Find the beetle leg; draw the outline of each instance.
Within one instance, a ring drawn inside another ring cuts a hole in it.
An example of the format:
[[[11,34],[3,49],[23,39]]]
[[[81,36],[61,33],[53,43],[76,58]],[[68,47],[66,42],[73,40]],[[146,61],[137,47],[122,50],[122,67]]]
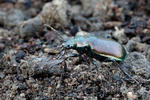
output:
[[[96,66],[97,72],[98,70],[98,66],[95,60],[93,60],[95,59],[90,57],[94,55],[92,54],[94,53],[88,52],[88,57],[92,63],[92,64]]]
[[[57,59],[61,58],[65,53],[65,49],[62,44],[60,47],[59,55],[55,58]]]
[[[102,92],[100,96],[102,99],[105,95],[105,92],[104,85],[102,80],[100,80],[101,84],[101,90]],[[95,60],[89,56],[89,58],[93,65],[95,65],[98,75],[99,73],[98,66]]]
[[[128,77],[139,85],[140,83],[135,79],[128,73],[124,70],[122,66],[121,66],[117,63],[115,61],[115,64],[117,64],[120,70]]]
[[[63,57],[66,52],[63,48],[60,52],[60,55],[57,56],[56,59],[59,59]]]
[[[92,63],[92,64],[96,66],[96,69],[98,69],[98,66],[96,62],[93,58],[89,57],[89,58]]]
[[[130,75],[123,69],[120,67],[119,67],[124,74],[128,76],[131,80],[135,81],[137,85],[138,84],[139,86],[140,83]]]

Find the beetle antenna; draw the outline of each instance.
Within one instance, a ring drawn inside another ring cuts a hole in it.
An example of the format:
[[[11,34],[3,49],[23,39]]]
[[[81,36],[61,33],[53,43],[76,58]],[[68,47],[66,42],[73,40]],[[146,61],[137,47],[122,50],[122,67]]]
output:
[[[57,34],[60,38],[63,42],[64,40],[65,39],[61,36],[61,32],[58,31],[51,26],[47,24],[44,24],[44,26],[49,28],[56,33],[57,33]]]

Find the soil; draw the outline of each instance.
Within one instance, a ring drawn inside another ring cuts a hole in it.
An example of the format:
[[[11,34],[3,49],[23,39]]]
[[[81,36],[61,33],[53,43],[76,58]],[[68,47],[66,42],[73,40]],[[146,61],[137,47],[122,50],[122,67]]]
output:
[[[0,100],[77,100],[100,100],[104,99],[109,100],[149,100],[150,96],[150,43],[150,0],[1,0],[0,3]],[[63,49],[62,44],[69,39],[73,38],[78,34],[84,35],[87,32],[96,36],[114,40],[121,44],[127,50],[127,56],[125,60],[120,62],[109,58],[110,57],[103,57],[99,55],[93,56],[89,56],[87,51],[83,51],[87,48],[79,49],[67,49],[64,51],[60,51]],[[77,52],[82,50],[82,53]]]

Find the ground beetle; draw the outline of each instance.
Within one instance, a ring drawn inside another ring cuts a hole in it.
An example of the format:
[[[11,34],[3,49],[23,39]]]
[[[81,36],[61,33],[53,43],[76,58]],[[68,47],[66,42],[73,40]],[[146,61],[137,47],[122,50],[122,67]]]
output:
[[[113,40],[101,38],[102,37],[96,37],[96,36],[86,32],[81,31],[81,33],[82,35],[80,35],[80,34],[75,36],[75,38],[68,40],[67,41],[63,43],[63,49],[72,49],[70,48],[77,49],[84,48],[89,47],[92,52],[93,53],[97,55],[103,56],[108,58],[112,60],[119,61],[124,61],[127,56],[127,53],[125,48],[119,43]],[[139,82],[133,78],[125,71],[120,67],[119,67],[123,73],[133,80],[138,84],[139,84]],[[83,35],[82,33],[86,33],[84,34]],[[78,33],[80,33],[79,31]]]
[[[110,58],[111,60],[122,61],[126,58],[127,54],[126,50],[125,49],[121,44],[117,42],[112,40],[106,39],[100,37],[96,37],[95,35],[82,31],[78,32],[79,34],[76,35],[75,38],[68,40],[62,44],[62,48],[64,48],[61,50],[68,49],[77,49],[89,47],[92,53],[102,56]],[[57,31],[52,27],[48,25],[45,26],[50,28],[58,34],[63,41],[64,41],[63,37],[61,37],[60,33]]]
[[[92,52],[93,53],[97,55],[106,57],[112,60],[119,61],[124,61],[127,56],[127,52],[125,48],[119,43],[113,40],[105,39],[106,38],[96,37],[95,35],[82,31],[80,31],[75,37],[75,38],[68,40],[62,44],[62,50],[60,52],[66,49],[77,49],[89,47]],[[138,85],[139,83],[139,82],[133,78],[125,71],[120,67],[119,67],[122,71],[125,74],[130,78],[136,82]],[[63,37],[61,37],[61,34],[56,30],[52,27],[48,25],[45,26],[48,27],[57,33],[60,38],[64,41]]]
[[[63,47],[67,49],[73,48],[77,49],[78,48],[82,48],[89,47],[91,50],[91,52],[101,56],[107,57],[113,60],[119,61],[123,61],[126,58],[127,54],[127,53],[124,47],[119,43],[112,40],[96,37],[96,36],[88,33],[84,35],[78,35],[74,37],[76,38],[72,39],[71,39],[67,41],[63,44]]]

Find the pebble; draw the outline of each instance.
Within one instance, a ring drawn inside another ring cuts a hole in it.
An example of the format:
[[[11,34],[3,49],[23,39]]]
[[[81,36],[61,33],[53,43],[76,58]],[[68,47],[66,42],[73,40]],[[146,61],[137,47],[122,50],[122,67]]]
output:
[[[18,89],[21,90],[26,90],[27,88],[26,84],[22,83],[21,82],[18,86]]]
[[[25,52],[21,50],[19,50],[16,54],[16,60],[19,64],[21,62],[19,61],[25,57]]]
[[[125,34],[124,31],[124,29],[118,29],[118,27],[115,27],[116,31],[114,32],[113,33],[113,37],[119,41],[121,43],[127,43],[128,39]]]
[[[1,43],[0,44],[0,49],[4,49],[5,48],[5,44]]]
[[[1,71],[0,74],[0,79],[3,79],[5,76]]]
[[[46,53],[53,54],[58,54],[60,52],[56,50],[51,48],[44,48],[44,52]]]
[[[26,15],[20,10],[18,9],[15,9],[11,10],[7,13],[6,18],[4,21],[4,23],[5,25],[10,27],[15,26],[20,23],[20,22],[25,20],[26,19]]]
[[[136,100],[137,98],[137,96],[132,93],[134,92],[128,92],[127,94],[128,100]]]
[[[18,86],[15,84],[12,85],[12,90],[15,91],[18,89]]]
[[[142,52],[144,52],[148,47],[148,45],[144,43],[136,43],[136,47],[135,47],[137,51]]]
[[[20,94],[21,97],[25,97],[25,94],[23,93]]]

